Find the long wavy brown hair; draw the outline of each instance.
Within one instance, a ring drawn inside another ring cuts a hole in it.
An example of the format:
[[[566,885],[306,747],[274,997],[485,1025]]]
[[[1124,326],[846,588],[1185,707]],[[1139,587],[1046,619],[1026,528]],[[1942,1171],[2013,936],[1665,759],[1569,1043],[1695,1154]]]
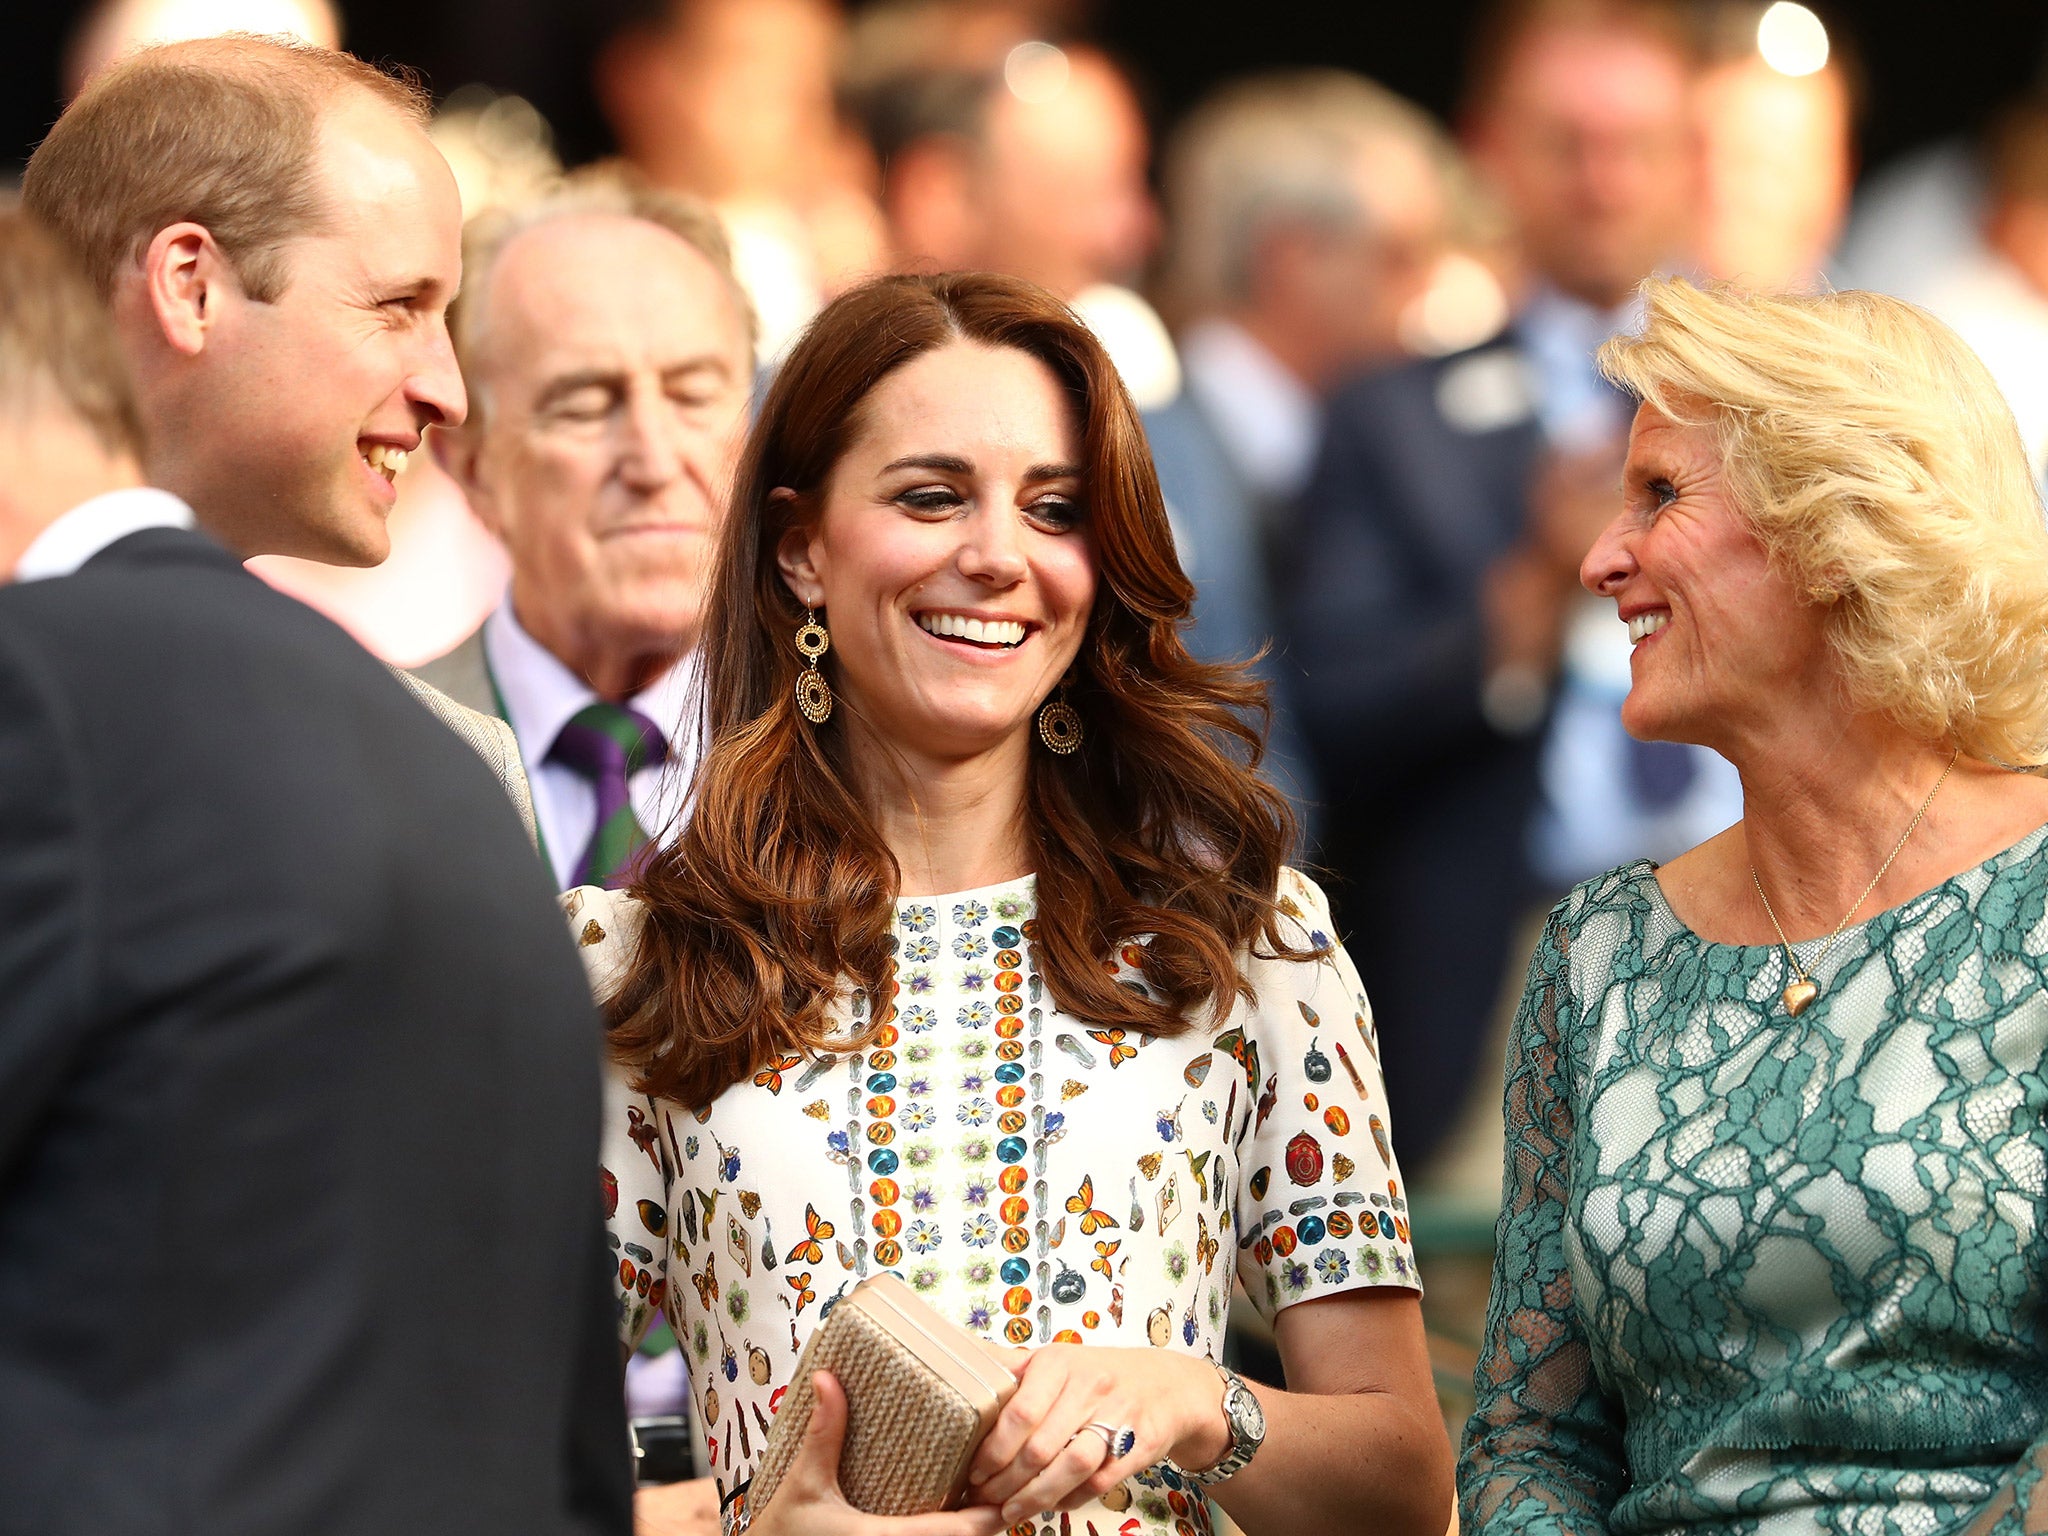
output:
[[[780,369],[749,440],[714,563],[703,629],[707,747],[688,824],[633,888],[647,909],[637,955],[611,1007],[611,1049],[642,1090],[693,1107],[787,1058],[848,1048],[834,1009],[849,987],[865,989],[869,1031],[892,1017],[889,947],[900,869],[857,792],[842,721],[814,727],[797,710],[795,631],[805,619],[776,564],[778,541],[819,508],[831,474],[860,429],[862,403],[892,370],[956,340],[1016,349],[1042,361],[1070,394],[1081,429],[1086,515],[1098,569],[1097,594],[1066,693],[1085,724],[1084,744],[1069,758],[1033,751],[1022,829],[1037,877],[1035,961],[1057,1006],[1092,1026],[1171,1036],[1189,1029],[1206,1006],[1252,995],[1237,958],[1250,950],[1307,959],[1279,930],[1275,887],[1294,824],[1284,800],[1255,774],[1263,749],[1264,690],[1240,669],[1195,661],[1180,640],[1194,593],[1179,564],[1141,423],[1114,367],[1094,335],[1051,295],[1023,281],[987,274],[884,277],[844,294],[816,318]],[[1140,939],[1151,997],[1118,983],[1106,961],[1124,943]]]

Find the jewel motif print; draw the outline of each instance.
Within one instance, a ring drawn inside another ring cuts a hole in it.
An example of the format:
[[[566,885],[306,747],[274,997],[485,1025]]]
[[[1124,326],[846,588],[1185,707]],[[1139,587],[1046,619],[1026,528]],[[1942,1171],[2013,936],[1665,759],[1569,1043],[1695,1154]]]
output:
[[[605,1156],[615,1256],[634,1267],[619,1283],[622,1337],[634,1337],[664,1300],[690,1366],[728,1531],[746,1526],[748,1482],[804,1341],[860,1277],[891,1269],[944,1314],[991,1341],[1028,1347],[1055,1342],[1219,1353],[1234,1265],[1262,1309],[1365,1285],[1416,1285],[1398,1171],[1367,1129],[1386,1115],[1375,1057],[1360,1043],[1346,1072],[1324,1021],[1369,1018],[1347,959],[1251,963],[1261,1007],[1236,1011],[1224,1027],[1161,1040],[1066,1017],[1033,965],[1033,886],[1025,883],[898,903],[888,981],[876,999],[851,991],[842,1004],[847,1039],[875,1020],[867,1046],[806,1062],[777,1058],[700,1112],[645,1100],[612,1081]],[[1121,1485],[1082,1511],[1020,1522],[1019,1535],[1208,1536],[1207,1504],[1157,1469]],[[1308,942],[1327,925],[1319,892],[1289,871],[1287,891]],[[1120,986],[1144,991],[1142,944],[1126,944],[1105,962]],[[1306,1133],[1322,1151],[1310,1184],[1289,1176],[1287,1146]],[[585,907],[615,931],[625,898],[585,892]],[[1332,1064],[1327,1082],[1307,1076],[1312,1051]]]

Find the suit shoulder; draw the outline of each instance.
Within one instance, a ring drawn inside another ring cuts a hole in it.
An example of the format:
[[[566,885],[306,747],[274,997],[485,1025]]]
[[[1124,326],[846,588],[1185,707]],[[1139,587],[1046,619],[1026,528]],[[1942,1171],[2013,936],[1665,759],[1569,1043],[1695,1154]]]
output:
[[[595,998],[601,1005],[609,1002],[623,984],[636,953],[646,911],[636,898],[622,892],[584,885],[563,893],[559,899]]]
[[[392,672],[421,704],[483,760],[504,789],[532,838],[536,827],[530,788],[516,735],[505,721],[461,704],[415,674],[393,667]]]
[[[482,633],[481,627],[443,655],[406,670],[409,676],[427,685],[450,700],[476,712],[494,716],[497,705],[483,646]]]

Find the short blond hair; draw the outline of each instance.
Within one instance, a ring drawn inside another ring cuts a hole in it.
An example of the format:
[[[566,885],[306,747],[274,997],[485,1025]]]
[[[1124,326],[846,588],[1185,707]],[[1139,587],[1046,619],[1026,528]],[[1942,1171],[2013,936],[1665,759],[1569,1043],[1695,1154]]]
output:
[[[1719,439],[1731,493],[1775,562],[1807,600],[1829,604],[1827,629],[1852,703],[1882,713],[1916,736],[2006,766],[2036,768],[2048,762],[2048,527],[2012,413],[1982,362],[1948,327],[1910,303],[1866,291],[1767,296],[1664,277],[1643,284],[1647,320],[1640,334],[1610,340],[1598,357],[1606,376],[1676,421],[1709,427]]]
[[[143,439],[138,412],[110,318],[92,289],[59,244],[24,211],[0,210],[0,414],[23,421],[55,406],[85,425],[108,454],[140,459]]]
[[[365,92],[415,123],[426,123],[431,101],[413,76],[388,74],[350,55],[282,38],[230,35],[145,48],[96,76],[66,110],[32,157],[23,176],[22,202],[67,244],[102,297],[111,295],[116,276],[165,226],[188,221],[208,229],[250,297],[267,303],[283,292],[289,277],[281,248],[285,241],[319,227],[325,214],[314,168],[321,114],[350,88]]]
[[[572,171],[527,202],[486,211],[468,222],[463,235],[464,285],[449,313],[450,332],[459,364],[471,394],[471,426],[479,425],[487,396],[479,365],[489,285],[499,257],[518,235],[545,224],[568,218],[609,216],[645,222],[672,233],[697,252],[718,272],[741,326],[749,367],[753,365],[758,338],[755,311],[737,275],[725,225],[710,205],[693,196],[658,187],[623,161],[604,161]]]

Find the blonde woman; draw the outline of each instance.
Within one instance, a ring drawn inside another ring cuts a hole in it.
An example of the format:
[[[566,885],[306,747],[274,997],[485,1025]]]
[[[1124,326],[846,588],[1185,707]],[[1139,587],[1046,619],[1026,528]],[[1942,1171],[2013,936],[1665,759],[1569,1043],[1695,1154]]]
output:
[[[1636,644],[1624,722],[1637,737],[1708,744],[1741,770],[1746,810],[1738,825],[1661,868],[1639,862],[1578,887],[1556,910],[1532,966],[1509,1060],[1506,1194],[1489,1327],[1460,1479],[1467,1532],[2048,1530],[2048,1073],[2048,783],[2033,771],[2048,758],[2048,538],[2013,421],[1984,368],[1949,331],[1911,306],[1865,293],[1770,299],[1653,280],[1643,334],[1609,344],[1603,367],[1640,398],[1625,475],[1625,506],[1584,561],[1584,584],[1614,601]]]

